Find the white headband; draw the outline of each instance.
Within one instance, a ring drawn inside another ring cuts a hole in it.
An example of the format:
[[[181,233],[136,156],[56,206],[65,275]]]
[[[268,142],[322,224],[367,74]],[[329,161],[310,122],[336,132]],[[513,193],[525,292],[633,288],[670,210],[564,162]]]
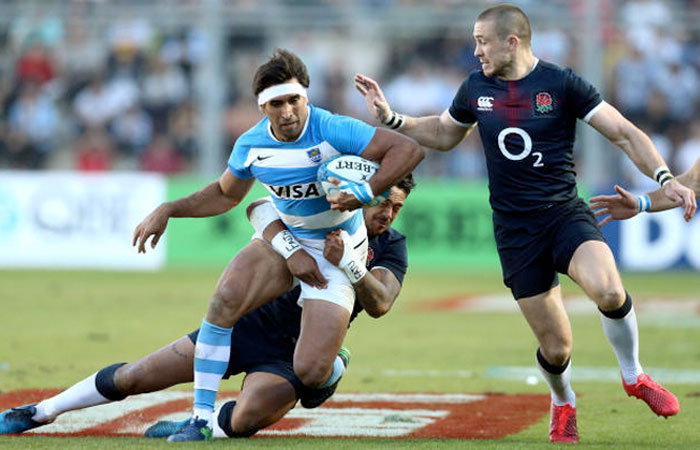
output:
[[[258,105],[262,105],[274,98],[277,97],[290,94],[297,94],[304,97],[307,97],[306,89],[300,83],[285,83],[272,86],[265,89],[258,94]]]

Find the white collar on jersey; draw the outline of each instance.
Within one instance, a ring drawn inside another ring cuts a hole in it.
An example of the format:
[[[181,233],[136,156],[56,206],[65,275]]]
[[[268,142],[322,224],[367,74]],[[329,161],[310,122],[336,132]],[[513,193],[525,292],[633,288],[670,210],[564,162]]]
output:
[[[307,118],[303,128],[299,136],[296,140],[291,142],[298,142],[304,135],[308,127],[308,126],[310,119],[310,107],[307,106]],[[271,125],[268,118],[268,133],[269,135],[274,141],[282,143],[289,143],[289,141],[282,141],[276,138],[272,130]]]

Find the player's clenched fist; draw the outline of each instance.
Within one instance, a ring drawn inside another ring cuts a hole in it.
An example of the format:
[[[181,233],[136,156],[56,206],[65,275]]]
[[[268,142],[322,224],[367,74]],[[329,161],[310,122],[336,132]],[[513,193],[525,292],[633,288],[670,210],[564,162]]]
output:
[[[153,236],[151,243],[151,248],[154,248],[165,230],[170,216],[167,211],[165,205],[161,205],[150,214],[135,228],[132,246],[138,246],[138,253],[146,253],[145,244],[150,236]]]

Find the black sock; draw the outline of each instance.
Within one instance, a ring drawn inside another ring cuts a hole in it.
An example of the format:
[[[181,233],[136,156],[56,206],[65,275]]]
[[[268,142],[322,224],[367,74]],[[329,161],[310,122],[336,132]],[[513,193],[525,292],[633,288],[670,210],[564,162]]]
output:
[[[233,438],[241,438],[250,437],[258,431],[256,430],[251,432],[245,433],[240,433],[233,430],[231,425],[233,412],[236,405],[236,401],[229,401],[224,404],[221,408],[218,415],[217,420],[219,426],[225,433],[228,437]]]
[[[543,369],[552,374],[557,375],[562,374],[569,364],[570,360],[570,356],[567,360],[562,366],[556,366],[548,362],[544,357],[541,352],[539,346],[536,353],[537,360]]]
[[[605,316],[612,319],[620,319],[625,317],[630,311],[632,307],[632,303],[631,296],[626,292],[626,299],[624,303],[617,309],[610,311],[605,311],[599,308],[598,308],[601,313]]]
[[[123,362],[114,364],[113,364],[102,369],[96,374],[95,385],[98,392],[107,399],[113,401],[119,401],[129,396],[119,391],[115,385],[114,380],[114,375],[117,370],[127,363]]]

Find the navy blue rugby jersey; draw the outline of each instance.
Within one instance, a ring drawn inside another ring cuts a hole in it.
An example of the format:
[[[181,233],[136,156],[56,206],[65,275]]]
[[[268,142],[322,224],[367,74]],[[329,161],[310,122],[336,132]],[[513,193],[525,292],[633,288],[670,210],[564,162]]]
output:
[[[299,286],[292,290],[242,317],[235,326],[238,332],[246,330],[262,332],[268,335],[285,339],[296,340],[300,333],[301,309],[297,304],[301,290]],[[407,253],[405,236],[390,227],[386,232],[374,237],[369,240],[367,266],[370,270],[377,267],[383,267],[389,270],[397,277],[398,281],[402,284],[407,268]],[[363,310],[356,300],[351,321]]]
[[[461,85],[449,110],[450,117],[460,125],[465,126],[477,122],[487,161],[491,206],[496,212],[521,213],[533,212],[577,197],[573,155],[576,119],[588,121],[603,100],[595,88],[568,68],[563,68],[539,60],[532,72],[520,80],[506,81],[485,76],[481,70],[472,72]]]

